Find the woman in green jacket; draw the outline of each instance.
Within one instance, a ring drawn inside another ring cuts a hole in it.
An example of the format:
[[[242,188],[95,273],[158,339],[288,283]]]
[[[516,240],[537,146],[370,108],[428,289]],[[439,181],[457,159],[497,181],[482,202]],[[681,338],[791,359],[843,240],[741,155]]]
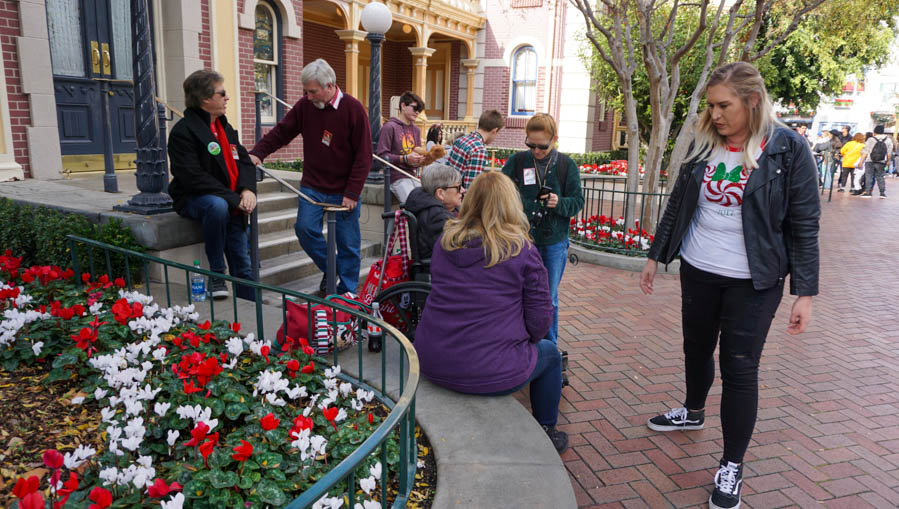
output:
[[[558,330],[558,287],[563,274],[568,254],[568,233],[571,219],[584,207],[578,168],[570,158],[554,149],[558,139],[555,121],[550,115],[539,113],[530,118],[526,125],[526,135],[525,144],[528,150],[517,153],[510,157],[501,170],[515,182],[524,206],[524,211],[530,222],[530,233],[547,270],[554,311],[553,323],[546,338],[557,344]]]

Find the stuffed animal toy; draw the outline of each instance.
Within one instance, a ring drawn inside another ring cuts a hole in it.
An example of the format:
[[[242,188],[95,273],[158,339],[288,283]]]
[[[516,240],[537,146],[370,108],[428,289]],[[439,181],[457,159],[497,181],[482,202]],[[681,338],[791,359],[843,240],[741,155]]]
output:
[[[430,151],[423,147],[419,146],[414,148],[413,151],[425,157],[421,165],[419,166],[424,167],[445,156],[446,152],[445,148],[439,144],[435,144]]]

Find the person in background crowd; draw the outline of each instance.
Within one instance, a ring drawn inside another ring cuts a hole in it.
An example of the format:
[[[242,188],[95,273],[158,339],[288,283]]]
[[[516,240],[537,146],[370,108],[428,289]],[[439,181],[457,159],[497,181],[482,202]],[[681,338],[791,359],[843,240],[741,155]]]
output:
[[[873,136],[867,139],[865,145],[862,155],[862,159],[865,165],[865,186],[861,197],[869,199],[872,195],[873,187],[876,180],[881,199],[886,198],[885,190],[884,169],[893,151],[893,140],[884,134],[884,125],[876,125]]]
[[[485,145],[490,145],[504,126],[504,119],[499,111],[491,109],[482,113],[479,119],[477,130],[456,140],[453,145],[447,157],[447,163],[461,173],[463,180],[463,186],[467,189],[475,178],[486,168],[488,161],[488,154]]]
[[[224,79],[219,73],[209,70],[198,70],[186,78],[183,85],[187,107],[183,119],[177,122],[172,129],[167,143],[172,179],[168,191],[173,200],[173,207],[179,215],[200,222],[204,240],[204,247],[210,271],[224,274],[226,258],[230,275],[250,280],[254,280],[250,257],[246,218],[256,208],[256,189],[255,168],[245,148],[239,143],[238,134],[229,124],[225,114],[229,98],[224,87]],[[224,279],[212,278],[209,290],[214,299],[221,299],[230,296]],[[238,284],[234,294],[244,299],[255,300],[254,289]]]
[[[848,126],[845,125],[840,127],[840,131],[839,138],[843,146],[847,143],[852,139],[851,130],[852,129]]]
[[[426,137],[426,150],[430,151],[431,148],[435,145],[443,143],[443,139],[442,124],[438,123],[431,126],[428,130]]]
[[[455,217],[461,204],[464,193],[461,176],[456,169],[435,163],[423,169],[421,186],[413,189],[406,201],[405,208],[416,216],[417,222],[417,242],[420,259],[427,259],[431,257],[435,241],[442,232],[446,221]]]
[[[856,133],[852,140],[842,146],[840,152],[842,159],[842,170],[840,175],[838,192],[844,192],[844,188],[847,184],[847,179],[851,191],[854,181],[854,175],[856,166],[861,157],[861,153],[864,148],[864,135],[861,133]]]
[[[533,415],[560,454],[568,447],[568,434],[556,429],[561,391],[561,356],[555,345],[544,338],[552,321],[552,304],[546,272],[537,249],[528,238],[529,225],[513,182],[501,172],[484,172],[474,180],[463,203],[459,218],[447,221],[443,234],[435,244],[431,262],[432,289],[427,299],[417,331],[414,345],[418,355],[423,376],[440,386],[462,393],[484,395],[507,395],[528,386]]]
[[[740,507],[743,482],[743,460],[752,436],[758,412],[758,373],[763,347],[775,313],[782,299],[786,275],[790,275],[790,293],[798,296],[792,305],[787,333],[803,333],[811,319],[812,297],[818,293],[819,248],[818,241],[820,206],[815,166],[809,147],[795,132],[779,124],[759,70],[746,62],[723,65],[711,74],[706,89],[707,107],[696,126],[693,147],[679,173],[640,277],[640,289],[650,296],[659,262],[668,264],[679,254],[685,363],[686,395],[683,405],[648,420],[648,428],[658,431],[695,430],[704,427],[706,398],[715,378],[715,350],[720,338],[719,362],[722,376],[721,415],[724,448],[709,501],[709,509],[730,509]]]
[[[831,132],[824,132],[820,133],[813,147],[813,153],[817,155],[820,181],[825,189],[830,189],[832,185],[832,176],[834,172],[833,166],[836,162],[834,158],[834,139],[839,144],[839,139],[832,136]]]
[[[358,205],[365,182],[372,165],[372,142],[367,113],[359,101],[339,89],[334,71],[324,59],[317,59],[303,67],[300,75],[305,94],[270,131],[250,150],[250,157],[256,165],[260,165],[265,157],[291,142],[300,133],[303,137],[304,163],[300,190],[315,201],[348,207],[349,211],[337,213],[337,227],[336,232],[337,252],[338,293],[354,292],[358,284],[361,261],[361,235],[359,223],[360,211]],[[299,198],[295,229],[300,245],[324,274],[327,261],[327,247],[322,231],[323,208]],[[327,283],[325,273],[320,284],[319,293],[324,295]]]
[[[415,175],[418,168],[424,160],[424,156],[412,150],[421,145],[420,130],[414,123],[418,116],[424,108],[424,102],[414,92],[408,91],[400,96],[398,114],[390,119],[382,126],[377,147],[377,155],[410,174]],[[412,178],[396,170],[390,169],[390,189],[400,202],[404,203],[412,189],[421,185]]]

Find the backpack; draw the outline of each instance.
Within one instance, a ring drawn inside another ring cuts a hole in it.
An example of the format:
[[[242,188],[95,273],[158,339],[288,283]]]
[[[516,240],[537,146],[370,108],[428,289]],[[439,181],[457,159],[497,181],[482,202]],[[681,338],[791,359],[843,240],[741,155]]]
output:
[[[875,145],[871,153],[871,158],[873,162],[881,163],[886,161],[887,151],[887,147],[885,142],[886,138],[885,135],[881,140],[875,136]]]

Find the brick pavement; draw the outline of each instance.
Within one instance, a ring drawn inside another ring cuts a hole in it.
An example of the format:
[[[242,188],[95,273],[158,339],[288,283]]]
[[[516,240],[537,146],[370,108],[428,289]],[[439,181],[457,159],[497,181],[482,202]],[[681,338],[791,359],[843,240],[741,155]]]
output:
[[[886,185],[894,190],[892,198],[864,200],[835,192],[833,203],[822,202],[820,295],[814,299],[812,323],[804,334],[794,338],[785,332],[792,300],[787,290],[772,326],[761,363],[759,419],[746,458],[743,508],[804,507],[899,507],[899,350],[893,347],[899,336],[899,181],[888,177]],[[570,387],[564,389],[559,427],[569,433],[571,447],[563,455],[580,507],[705,507],[722,448],[719,414],[720,379],[713,385],[707,404],[706,428],[700,431],[664,433],[650,431],[644,423],[650,417],[682,402],[684,396],[678,277],[659,273],[653,297],[643,297],[638,288],[638,274],[584,264],[567,267],[560,291],[560,341],[570,353]]]

